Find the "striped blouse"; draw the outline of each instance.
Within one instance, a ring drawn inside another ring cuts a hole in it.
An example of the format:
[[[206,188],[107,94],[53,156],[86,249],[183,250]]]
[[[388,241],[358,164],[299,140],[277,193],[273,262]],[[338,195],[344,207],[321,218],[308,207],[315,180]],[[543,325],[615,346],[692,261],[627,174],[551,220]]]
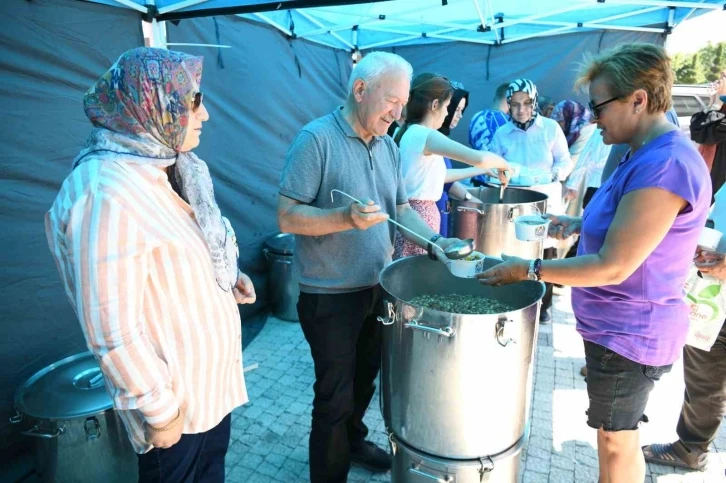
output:
[[[46,218],[46,232],[67,296],[79,319],[89,348],[100,363],[111,398],[125,424],[135,451],[142,454],[152,448],[145,440],[144,422],[158,424],[174,417],[181,405],[187,406],[183,433],[198,433],[213,429],[232,409],[248,401],[241,363],[241,326],[238,308],[232,292],[225,292],[217,285],[208,247],[190,206],[173,191],[164,170],[148,165],[90,159],[75,168],[65,181]]]

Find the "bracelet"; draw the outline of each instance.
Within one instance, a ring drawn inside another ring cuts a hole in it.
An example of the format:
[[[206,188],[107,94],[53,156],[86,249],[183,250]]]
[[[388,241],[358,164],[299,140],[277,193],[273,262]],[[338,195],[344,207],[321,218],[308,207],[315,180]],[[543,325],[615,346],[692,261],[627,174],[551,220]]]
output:
[[[541,281],[541,271],[542,259],[539,258],[534,261],[534,272],[537,279],[537,281]]]
[[[149,429],[154,432],[165,432],[170,430],[176,426],[179,422],[180,420],[181,412],[179,409],[176,417],[166,426],[162,428],[156,428],[148,424],[149,423],[146,424]]]

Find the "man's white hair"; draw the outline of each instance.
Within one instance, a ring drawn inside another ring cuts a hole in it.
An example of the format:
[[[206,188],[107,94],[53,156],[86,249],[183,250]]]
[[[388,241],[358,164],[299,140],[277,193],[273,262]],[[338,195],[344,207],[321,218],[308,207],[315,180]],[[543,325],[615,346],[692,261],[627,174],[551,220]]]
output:
[[[413,72],[412,66],[404,59],[401,56],[386,52],[376,51],[367,54],[356,64],[351,74],[348,86],[348,94],[352,94],[354,83],[359,79],[363,80],[368,87],[375,86],[378,80],[385,74],[394,71],[402,72],[407,75],[409,81],[411,80]]]

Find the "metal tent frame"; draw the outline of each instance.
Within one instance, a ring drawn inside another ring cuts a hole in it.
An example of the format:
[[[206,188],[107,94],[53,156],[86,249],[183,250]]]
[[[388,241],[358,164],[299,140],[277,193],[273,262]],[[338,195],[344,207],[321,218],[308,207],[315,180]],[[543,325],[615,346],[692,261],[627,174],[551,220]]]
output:
[[[253,1],[247,0],[84,0],[137,10],[154,28],[157,45],[165,45],[162,22],[195,17],[232,14],[270,25],[292,38],[298,38],[353,52],[377,48],[445,42],[462,42],[496,46],[524,40],[585,31],[633,31],[669,34],[677,25],[690,17],[714,10],[726,10],[723,0],[512,0],[380,0],[376,1],[304,0]]]

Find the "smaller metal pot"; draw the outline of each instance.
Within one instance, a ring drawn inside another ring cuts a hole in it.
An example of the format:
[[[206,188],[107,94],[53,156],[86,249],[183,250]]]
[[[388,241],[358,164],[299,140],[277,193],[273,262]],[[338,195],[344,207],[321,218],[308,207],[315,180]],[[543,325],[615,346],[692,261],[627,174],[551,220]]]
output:
[[[69,483],[86,482],[125,483],[137,481],[137,459],[122,422],[112,407],[112,402],[106,390],[101,372],[96,360],[89,351],[69,357],[47,367],[35,374],[18,389],[15,395],[16,416],[11,419],[11,423],[26,425],[21,434],[34,438],[35,465],[36,473],[44,483]]]
[[[460,460],[449,459],[431,455],[420,451],[403,442],[392,433],[389,438],[393,455],[391,482],[396,483],[496,483],[517,483],[519,474],[521,451],[529,436],[529,427],[525,434],[521,436],[515,444],[501,453],[495,455],[482,457],[476,459]]]

